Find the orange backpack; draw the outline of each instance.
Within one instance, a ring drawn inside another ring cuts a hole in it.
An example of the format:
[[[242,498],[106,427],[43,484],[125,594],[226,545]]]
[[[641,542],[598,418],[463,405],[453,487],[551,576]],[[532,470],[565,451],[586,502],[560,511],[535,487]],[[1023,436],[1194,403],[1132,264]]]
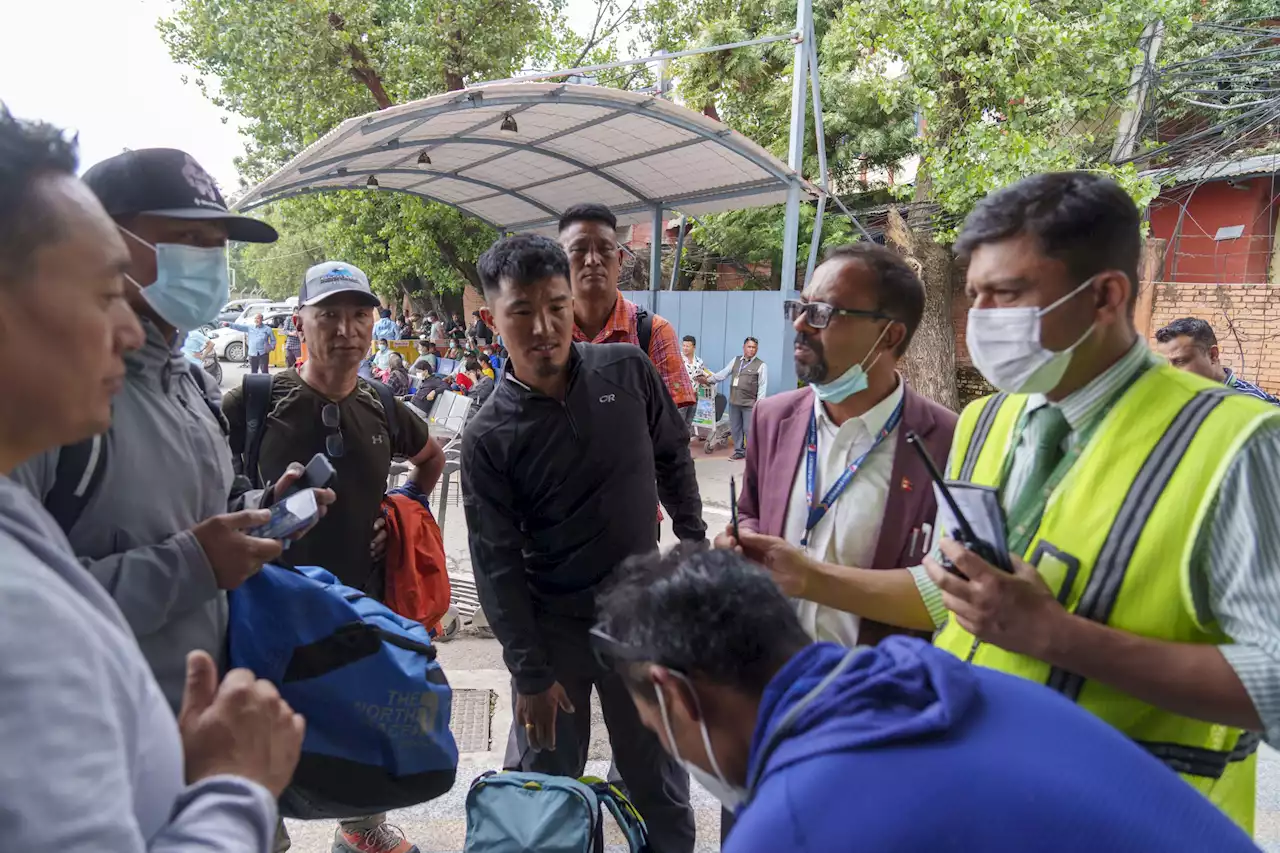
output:
[[[451,592],[441,531],[429,507],[426,496],[410,485],[393,490],[384,497],[382,506],[387,528],[385,604],[397,614],[422,623],[435,637],[441,633],[441,621],[450,606]]]

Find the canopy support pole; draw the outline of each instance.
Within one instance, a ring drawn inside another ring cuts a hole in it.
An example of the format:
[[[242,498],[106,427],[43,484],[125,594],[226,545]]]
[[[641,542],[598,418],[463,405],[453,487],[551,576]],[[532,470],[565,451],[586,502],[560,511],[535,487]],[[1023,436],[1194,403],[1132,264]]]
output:
[[[668,289],[674,291],[678,280],[685,238],[687,232],[689,228],[686,218],[682,216],[677,227],[677,238],[669,287]]]
[[[808,54],[806,43],[811,26],[812,10],[812,0],[798,0],[796,30],[803,37],[796,44],[794,53],[788,163],[798,176],[802,174],[806,117]],[[784,292],[795,292],[799,231],[799,215],[801,191],[798,183],[793,181],[788,190],[785,212],[782,254],[781,287]]]
[[[816,210],[805,280],[807,286],[811,280],[817,263],[820,247],[827,196],[825,192],[819,196]]]
[[[663,209],[661,205],[657,205],[653,209],[651,246],[650,251],[650,291],[655,292],[660,291],[661,277],[661,255],[663,231]],[[656,313],[656,296],[651,296],[651,310]]]
[[[812,0],[797,0],[796,32],[802,37],[795,45],[793,69],[788,163],[796,175],[788,189],[785,212],[782,254],[781,287],[784,298],[793,298],[796,288],[801,190],[798,180],[803,171],[804,140],[806,123],[806,107],[808,60],[808,43],[812,29]],[[797,387],[794,360],[784,355],[781,363],[770,368],[771,376],[778,376],[781,381],[770,383],[770,390],[784,391]],[[792,339],[793,331],[784,313],[779,311],[779,316],[770,322],[779,323],[778,332],[785,353],[789,351],[787,344]]]

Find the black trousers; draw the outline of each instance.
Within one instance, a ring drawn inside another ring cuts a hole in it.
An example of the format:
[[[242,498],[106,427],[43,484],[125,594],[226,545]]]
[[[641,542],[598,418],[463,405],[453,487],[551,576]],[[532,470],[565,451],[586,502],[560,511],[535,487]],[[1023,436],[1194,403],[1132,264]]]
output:
[[[301,353],[286,349],[285,352],[285,358],[286,368],[291,369],[295,366],[297,360]]]
[[[269,354],[265,353],[261,355],[249,355],[250,373],[259,373],[266,374],[270,371],[268,370],[269,360]]]
[[[591,734],[591,694],[593,687],[598,694],[616,766],[630,798],[648,825],[653,853],[692,853],[695,841],[694,815],[689,803],[689,777],[687,771],[665,752],[658,738],[642,724],[624,682],[617,674],[600,669],[590,656],[585,635],[578,638],[578,647],[565,650],[560,642],[549,646],[557,679],[564,689],[576,711],[572,714],[559,711],[556,722],[556,750],[535,752],[529,748],[525,731],[518,721],[513,721],[504,765],[532,772],[578,777],[585,771]],[[513,683],[513,706],[516,691]]]

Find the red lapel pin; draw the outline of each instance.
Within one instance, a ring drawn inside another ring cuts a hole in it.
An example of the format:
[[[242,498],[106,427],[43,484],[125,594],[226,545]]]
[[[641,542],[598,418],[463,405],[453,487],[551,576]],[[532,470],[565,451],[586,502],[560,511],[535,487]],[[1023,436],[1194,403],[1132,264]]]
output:
[[[911,482],[907,477],[903,477],[901,481],[901,489],[904,491],[912,491],[912,486]]]

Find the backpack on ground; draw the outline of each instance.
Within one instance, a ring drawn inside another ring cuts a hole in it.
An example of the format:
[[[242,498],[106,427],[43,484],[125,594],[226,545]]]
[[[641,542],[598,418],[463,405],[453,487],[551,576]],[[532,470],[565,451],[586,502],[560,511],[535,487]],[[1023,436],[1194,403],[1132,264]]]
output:
[[[382,508],[387,527],[384,602],[397,614],[420,623],[428,628],[432,637],[439,636],[442,630],[440,622],[447,612],[451,602],[451,590],[441,531],[432,513],[426,496],[412,482],[389,492],[383,499]]]
[[[320,567],[289,568],[270,564],[229,594],[229,662],[231,667],[244,667],[276,685],[283,697],[307,722],[302,755],[290,786],[279,799],[282,816],[307,819],[340,818],[372,814],[425,802],[448,792],[455,780],[459,752],[449,727],[452,695],[425,626],[397,615],[366,594],[342,584]]]
[[[647,830],[642,817],[619,789],[598,778],[586,777],[579,779],[529,772],[505,771],[500,773],[489,771],[473,780],[466,801],[466,837],[464,853],[525,853],[530,850],[551,853],[605,853],[603,809],[612,814],[622,832],[630,853],[649,853]]]

